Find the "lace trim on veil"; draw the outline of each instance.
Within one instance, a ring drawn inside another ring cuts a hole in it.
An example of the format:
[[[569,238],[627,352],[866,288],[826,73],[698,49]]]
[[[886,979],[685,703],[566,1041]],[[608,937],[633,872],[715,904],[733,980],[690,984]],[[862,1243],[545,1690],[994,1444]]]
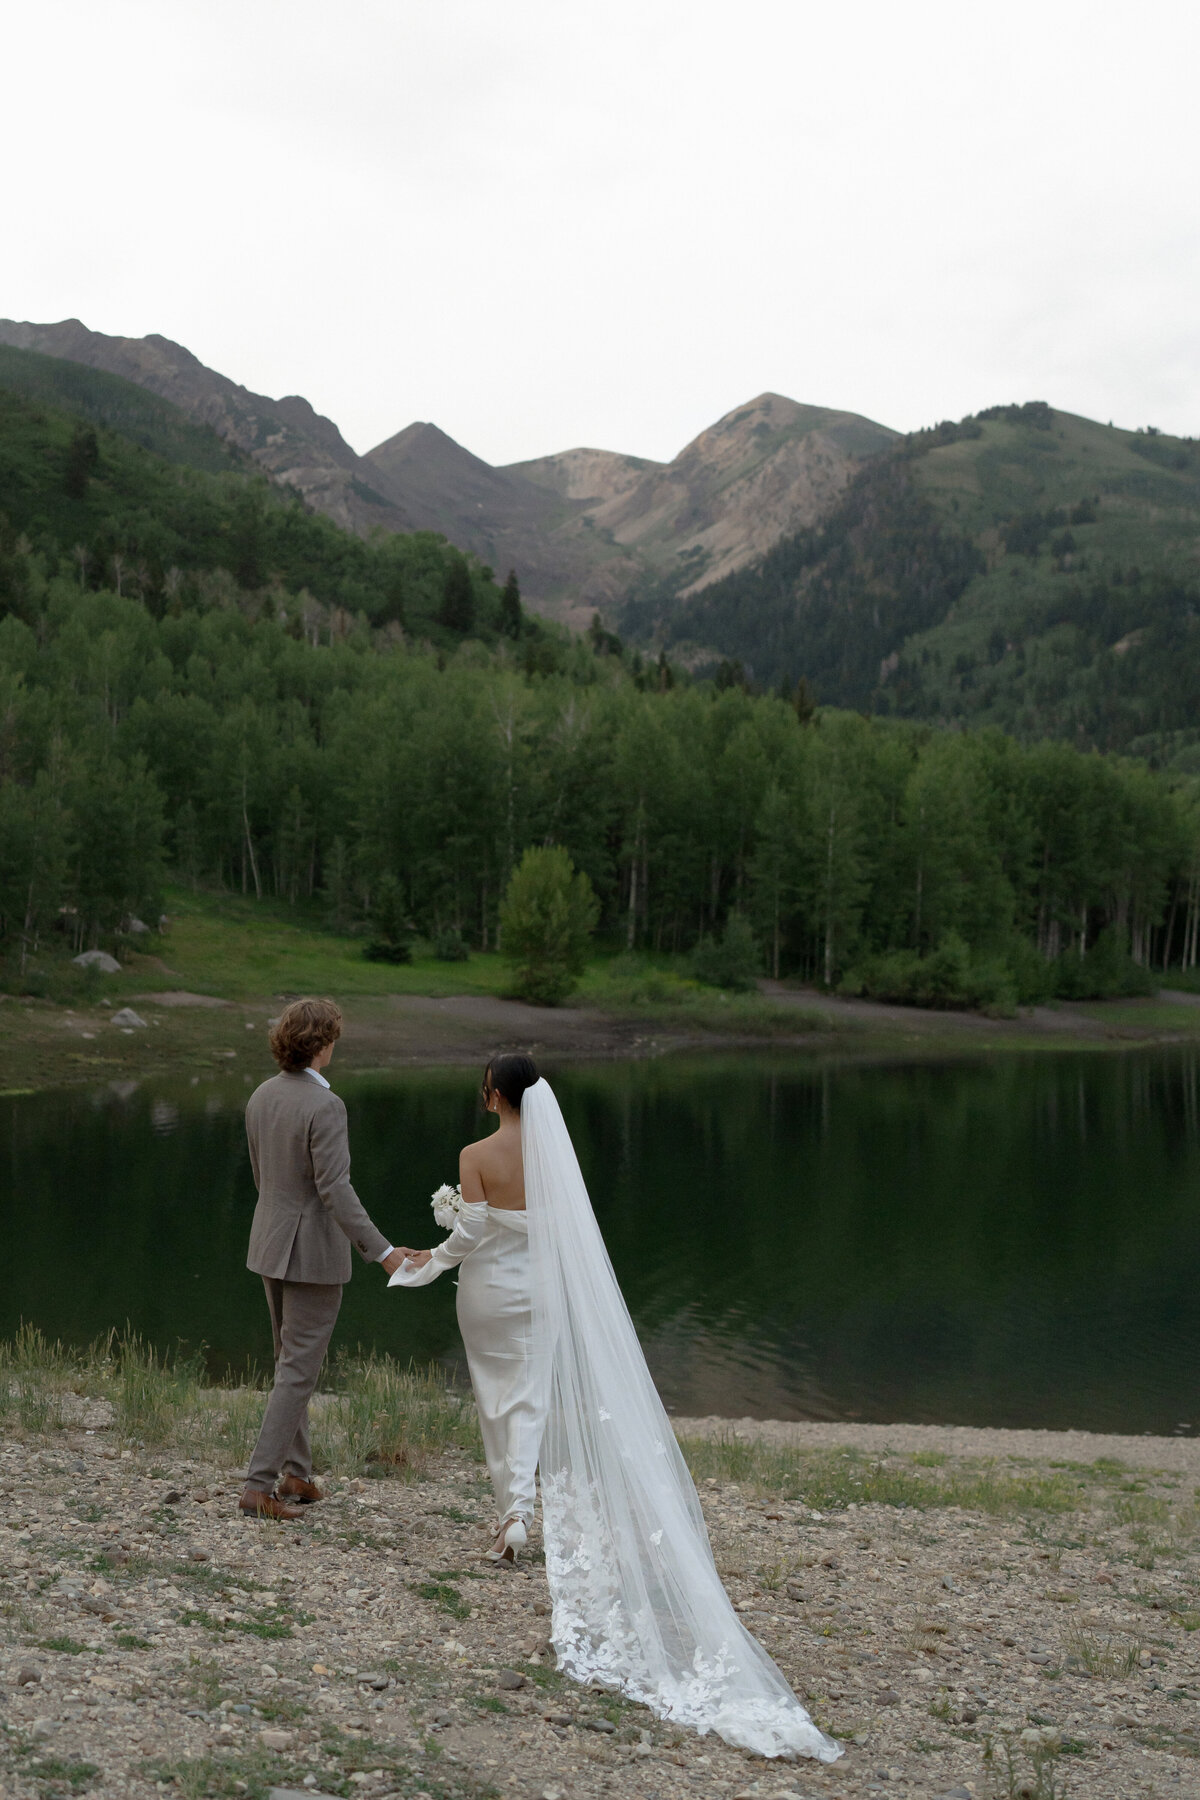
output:
[[[597,1226],[570,1139],[553,1093],[543,1079],[523,1095],[521,1113],[532,1276],[534,1354],[540,1360],[546,1421],[540,1462],[547,1576],[552,1598],[552,1638],[561,1671],[576,1680],[621,1691],[666,1719],[769,1757],[807,1756],[833,1762],[842,1750],[815,1725],[772,1660],[739,1620],[717,1574],[696,1492],[654,1385]]]

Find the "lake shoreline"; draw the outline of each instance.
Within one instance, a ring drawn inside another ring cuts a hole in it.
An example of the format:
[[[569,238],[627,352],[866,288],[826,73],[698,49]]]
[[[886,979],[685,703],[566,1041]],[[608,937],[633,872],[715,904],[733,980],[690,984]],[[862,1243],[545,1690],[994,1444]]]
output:
[[[1023,1458],[1033,1463],[1092,1464],[1106,1458],[1129,1468],[1163,1471],[1200,1481],[1200,1436],[1119,1433],[1033,1427],[997,1427],[825,1420],[793,1421],[710,1415],[702,1417],[671,1416],[678,1437],[736,1441],[811,1452],[843,1447],[877,1457],[891,1453],[946,1455],[955,1458],[987,1459],[993,1457]]]
[[[550,1009],[487,994],[349,996],[342,1002],[347,1024],[337,1052],[337,1068],[355,1073],[481,1064],[499,1048],[518,1048],[553,1063],[754,1050],[863,1061],[1055,1051],[1114,1051],[1191,1043],[1200,1033],[1200,996],[1167,994],[1148,1001],[1032,1008],[1016,1020],[904,1007],[834,996],[765,981],[756,996],[714,996],[700,1016],[672,1006],[614,1010],[579,1004]],[[291,995],[276,993],[238,999],[181,989],[131,991],[125,981],[117,998],[72,1006],[0,996],[0,1017],[9,1045],[0,1097],[132,1078],[140,1080],[183,1073],[249,1071],[259,1080],[272,1072],[264,1041],[270,1020]],[[125,1006],[131,1007],[139,1023],[117,1022]]]

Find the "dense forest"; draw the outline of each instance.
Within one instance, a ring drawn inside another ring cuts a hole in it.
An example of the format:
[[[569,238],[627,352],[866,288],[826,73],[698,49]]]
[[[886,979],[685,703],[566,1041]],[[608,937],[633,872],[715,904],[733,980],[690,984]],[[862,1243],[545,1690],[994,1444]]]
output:
[[[684,952],[750,925],[767,970],[946,1002],[1003,1004],[1056,992],[1117,992],[1149,964],[1195,963],[1200,922],[1200,791],[1190,780],[1053,742],[1025,746],[995,730],[965,732],[811,706],[804,695],[754,694],[736,680],[698,681],[629,653],[604,629],[574,640],[525,616],[518,593],[429,533],[363,544],[241,467],[205,467],[176,444],[170,454],[8,389],[0,403],[0,937],[13,981],[49,950],[110,941],[130,915],[154,916],[167,877],[317,906],[340,929],[369,924],[381,891],[398,892],[414,927],[431,935],[456,927],[470,946],[494,946],[503,891],[526,846],[561,845],[593,883],[604,940],[632,951]]]
[[[912,436],[862,467],[838,505],[818,525],[781,540],[765,557],[680,603],[670,583],[660,583],[629,604],[621,624],[627,635],[654,640],[700,668],[715,651],[764,685],[804,679],[820,702],[938,723],[992,724],[1027,739],[1058,736],[1084,747],[1134,751],[1164,765],[1182,753],[1189,768],[1200,715],[1200,444],[1154,432],[1117,430],[1033,403],[998,408]]]

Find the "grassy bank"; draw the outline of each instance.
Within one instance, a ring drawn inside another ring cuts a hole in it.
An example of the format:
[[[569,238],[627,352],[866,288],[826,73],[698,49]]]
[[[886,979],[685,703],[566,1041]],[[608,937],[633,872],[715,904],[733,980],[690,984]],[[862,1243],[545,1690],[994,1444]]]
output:
[[[0,1346],[0,1426],[7,1434],[37,1439],[100,1430],[138,1451],[180,1451],[231,1467],[243,1461],[258,1428],[267,1392],[264,1385],[253,1381],[230,1388],[209,1386],[203,1380],[201,1359],[164,1356],[136,1334],[112,1332],[108,1338],[81,1350],[49,1342],[38,1329],[27,1326]],[[436,1456],[450,1449],[478,1450],[476,1414],[468,1396],[447,1389],[445,1378],[437,1369],[405,1368],[388,1358],[342,1356],[331,1365],[315,1411],[314,1452],[321,1468],[330,1472],[411,1478],[422,1475]]]
[[[828,1515],[871,1504],[921,1512],[955,1508],[996,1516],[1069,1514],[1098,1501],[1160,1554],[1200,1536],[1198,1497],[1168,1477],[1166,1489],[1110,1459],[1027,1468],[1016,1458],[966,1458],[928,1451],[869,1455],[852,1448],[803,1449],[734,1435],[680,1438],[696,1482],[709,1487],[735,1485],[765,1502],[795,1503]],[[86,1348],[70,1348],[25,1325],[12,1339],[0,1342],[0,1426],[8,1437],[42,1442],[97,1431],[137,1453],[182,1453],[234,1469],[242,1463],[259,1425],[267,1391],[262,1379],[216,1388],[204,1382],[201,1359],[163,1355],[136,1334],[115,1332]],[[331,1363],[314,1404],[314,1453],[319,1469],[339,1477],[412,1480],[426,1477],[441,1456],[454,1451],[483,1456],[471,1394],[448,1387],[440,1368],[403,1367],[390,1357],[341,1354]]]
[[[998,1050],[1105,1048],[1192,1041],[1200,1035],[1200,1007],[1180,996],[1045,1008],[1015,1020],[839,1000],[767,983],[770,992],[732,993],[696,982],[680,958],[600,953],[593,957],[567,1006],[536,1008],[511,998],[511,966],[494,952],[451,963],[417,951],[409,965],[367,962],[361,938],[328,931],[318,913],[239,896],[173,890],[165,933],[121,945],[121,971],[110,975],[75,968],[64,949],[21,972],[10,968],[0,1000],[8,1051],[0,1096],[58,1086],[223,1070],[258,1080],[272,1071],[264,1040],[268,1022],[287,998],[306,992],[332,993],[343,1004],[348,1026],[338,1052],[338,1068],[380,1069],[481,1062],[501,1044],[518,1044],[548,1058],[645,1056],[675,1050],[764,1044],[853,1057],[975,1055]],[[142,1023],[116,1022],[115,1014],[131,1005]]]

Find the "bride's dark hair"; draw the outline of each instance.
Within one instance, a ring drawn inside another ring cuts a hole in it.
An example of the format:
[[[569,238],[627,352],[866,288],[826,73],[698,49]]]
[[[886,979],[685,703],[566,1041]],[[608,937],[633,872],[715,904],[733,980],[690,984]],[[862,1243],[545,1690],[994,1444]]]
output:
[[[481,1093],[485,1102],[490,1091],[498,1092],[515,1111],[519,1112],[523,1093],[540,1079],[539,1074],[532,1057],[519,1053],[505,1053],[493,1058],[486,1067],[481,1086]]]

